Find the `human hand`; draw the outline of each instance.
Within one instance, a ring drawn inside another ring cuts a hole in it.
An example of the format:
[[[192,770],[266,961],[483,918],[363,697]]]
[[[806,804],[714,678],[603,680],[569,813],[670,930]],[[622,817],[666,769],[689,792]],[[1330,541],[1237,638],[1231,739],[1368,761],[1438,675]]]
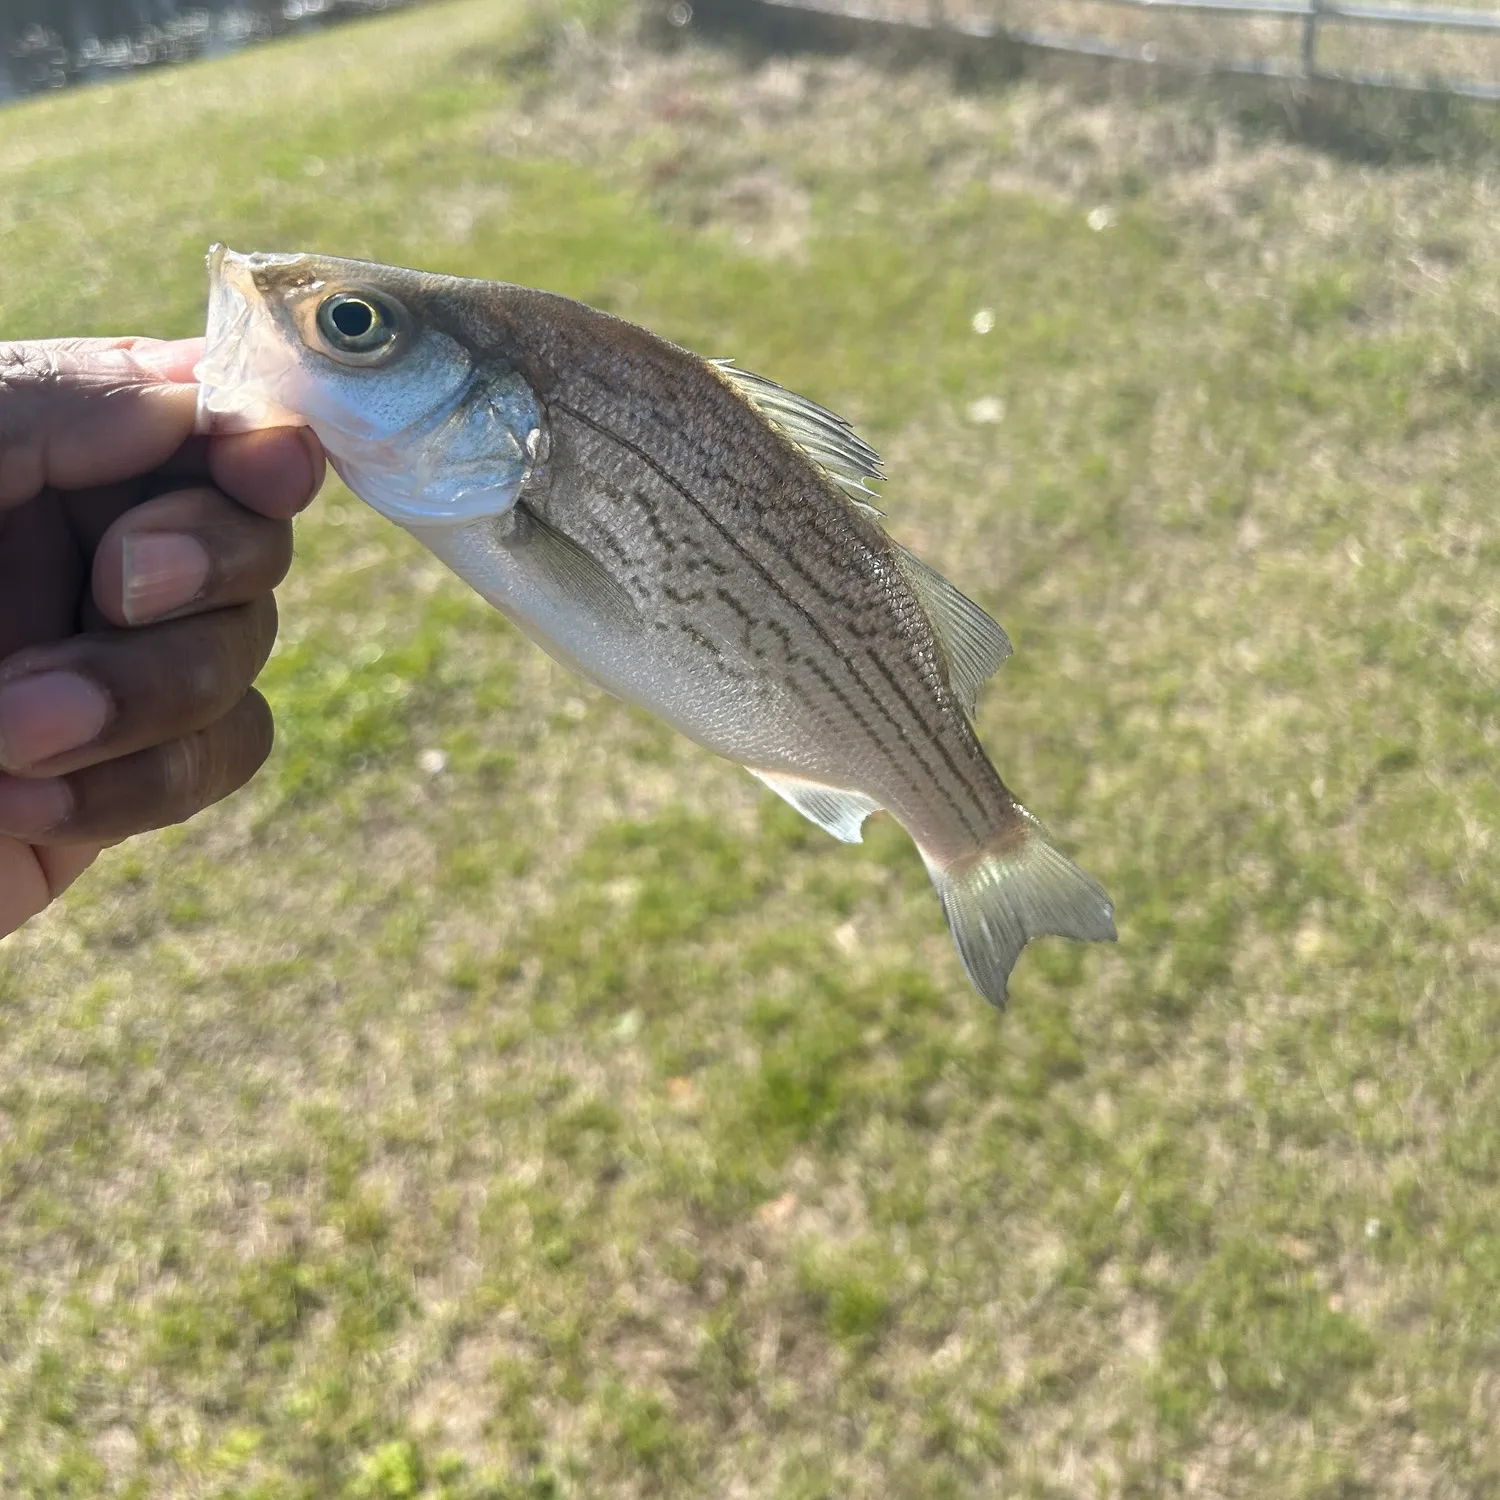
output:
[[[291,517],[309,503],[324,478],[324,453],[308,429],[280,429],[212,437],[194,436],[196,393],[192,372],[202,342],[126,338],[0,344],[0,935],[7,934],[61,893],[110,842],[183,820],[243,785],[265,760],[273,741],[270,709],[251,687],[273,644],[277,619],[272,592],[291,562]]]

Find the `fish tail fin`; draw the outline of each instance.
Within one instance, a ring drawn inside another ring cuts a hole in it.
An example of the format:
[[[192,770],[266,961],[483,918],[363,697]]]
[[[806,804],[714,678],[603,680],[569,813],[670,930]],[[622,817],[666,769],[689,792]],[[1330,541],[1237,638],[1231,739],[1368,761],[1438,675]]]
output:
[[[999,1009],[1006,1004],[1008,976],[1026,942],[1048,933],[1088,941],[1115,941],[1113,905],[1103,888],[1052,845],[1043,826],[1017,803],[1014,818],[982,849],[945,862],[922,853],[963,965],[976,988]]]

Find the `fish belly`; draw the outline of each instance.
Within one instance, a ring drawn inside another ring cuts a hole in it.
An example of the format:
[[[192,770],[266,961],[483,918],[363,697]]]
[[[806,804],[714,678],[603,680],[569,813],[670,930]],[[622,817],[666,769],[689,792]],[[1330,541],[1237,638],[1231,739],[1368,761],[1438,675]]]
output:
[[[655,613],[626,619],[559,585],[555,577],[534,566],[523,551],[507,547],[490,524],[411,530],[419,541],[555,660],[619,698],[647,710],[705,748],[740,763],[808,775],[828,771],[827,758],[805,743],[806,733],[782,684],[731,659],[715,646],[713,635],[687,620]]]

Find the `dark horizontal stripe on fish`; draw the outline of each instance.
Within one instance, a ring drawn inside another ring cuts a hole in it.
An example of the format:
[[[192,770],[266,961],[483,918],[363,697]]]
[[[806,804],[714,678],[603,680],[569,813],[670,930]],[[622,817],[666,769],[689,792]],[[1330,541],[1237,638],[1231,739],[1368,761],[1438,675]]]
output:
[[[661,595],[671,603],[678,606],[700,605],[707,602],[708,592],[705,588],[682,590],[663,580],[660,584]]]
[[[920,710],[881,658],[871,650],[869,657],[909,714],[918,734],[905,733],[887,707],[885,713],[903,744],[912,750],[919,763],[973,838],[989,827],[984,792],[996,790],[987,780],[982,785],[973,780],[974,763],[959,764],[941,739],[921,733],[926,727]],[[748,554],[741,543],[712,516],[686,486],[637,445],[564,405],[563,408],[595,430],[634,452],[696,509],[772,583],[786,600],[801,612],[833,652],[847,661],[815,617],[782,589],[778,581]],[[847,599],[824,585],[823,579],[803,566],[797,553],[788,549],[765,527],[763,514],[757,516],[759,533],[787,566],[829,610],[840,614],[855,640],[863,644],[883,638],[880,629],[862,630],[847,612]],[[936,749],[949,773],[968,797],[980,821],[976,824],[939,776],[936,766],[922,752],[921,747],[929,743]],[[824,517],[813,507],[798,513],[799,524],[810,523],[816,537],[832,546],[847,538],[845,533],[832,531],[822,524]],[[884,743],[823,671],[817,675],[879,745]],[[881,701],[858,671],[854,675],[876,703]],[[695,439],[696,433],[668,425],[678,438]],[[706,465],[701,478],[712,486],[716,477]],[[656,522],[655,508],[643,503],[643,507]],[[840,491],[835,498],[841,503],[848,503]],[[752,649],[747,632],[746,647]],[[993,772],[986,761],[984,768]],[[798,660],[794,652],[789,659]]]
[[[665,433],[694,450],[701,464],[697,478],[710,487],[723,477],[734,480],[706,460],[718,458],[713,449],[705,445],[695,424],[673,422],[665,412],[653,409],[650,420]],[[711,521],[715,520],[693,496],[691,488],[668,471],[639,445],[590,418],[566,402],[554,399],[550,405],[578,418],[595,431],[620,443],[638,456]],[[796,514],[797,525],[811,530],[815,537],[832,547],[848,539],[848,534],[828,529],[829,516],[813,508],[800,508]],[[842,613],[848,602],[840,593],[825,588],[821,580],[799,567],[795,571],[812,589],[821,602]],[[606,399],[619,397],[618,387],[598,372],[586,369],[577,373]],[[781,541],[765,527],[765,510],[756,510],[755,519],[769,546],[792,561]],[[795,459],[819,468],[816,461],[811,459],[789,439],[771,427],[771,434],[784,444]],[[654,504],[639,494],[629,497],[636,500],[654,527],[660,524]],[[839,503],[849,504],[847,495],[831,480],[825,480],[826,486]],[[615,498],[626,498],[605,480],[599,481],[601,490]],[[855,627],[854,633],[861,641],[874,638],[875,632],[864,632]],[[722,565],[712,560],[708,564],[723,576]],[[713,522],[724,536],[734,539],[717,522]]]
[[[695,543],[695,539],[685,533],[674,537],[669,532],[650,498],[639,490],[628,491],[603,478],[593,480],[602,494],[617,504],[633,506],[648,526],[655,541],[669,557],[687,550],[692,555],[682,566],[684,570],[701,567],[721,578],[727,576],[730,570]]]
[[[879,626],[868,630],[860,628],[857,619],[848,613],[848,601],[837,590],[826,586],[821,578],[801,564],[798,553],[782,546],[777,538],[762,525],[760,532],[767,542],[819,600],[841,615],[854,638],[862,644],[880,639],[881,633]],[[822,538],[833,542],[837,538]]]
[[[879,703],[869,685],[838,648],[815,617],[783,588],[779,582],[697,499],[681,482],[635,443],[563,403],[553,402],[556,409],[563,411],[603,437],[629,451],[654,472],[700,514],[749,565],[794,611],[802,616],[835,657],[846,661],[856,679],[873,701]],[[793,655],[792,662],[804,661],[811,666],[835,698],[875,746],[888,755],[887,747],[856,703],[811,659]],[[934,770],[921,754],[919,745],[910,745],[923,769],[936,780]],[[911,744],[905,736],[901,736],[903,744]]]
[[[702,649],[709,653],[721,667],[725,665],[724,653],[719,645],[694,626],[684,621],[663,622],[662,628],[670,629],[674,628],[692,640]]]
[[[631,598],[637,602],[648,593],[638,567],[638,560],[607,531],[601,528],[590,528],[590,541],[598,543],[615,559],[618,571],[612,568],[611,573],[624,585]]]
[[[682,540],[670,536],[655,508],[641,492],[629,492],[601,476],[593,481],[604,496],[618,505],[633,505],[645,522],[658,546],[669,556],[674,555],[682,544]]]
[[[881,656],[866,646],[870,659],[907,711],[917,731],[916,735],[904,733],[887,708],[886,713],[904,743],[912,747],[926,772],[932,776],[952,811],[956,813],[972,837],[982,838],[981,830],[987,829],[985,791],[995,790],[987,783],[981,786],[972,779],[973,764],[959,765],[942,739],[921,733],[927,728],[920,709]],[[822,580],[802,565],[797,554],[777,545],[774,538],[767,536],[768,543],[773,546],[790,570],[798,576],[819,599],[841,613],[854,638],[861,643],[881,640],[881,632],[877,630],[861,631],[845,611],[846,600],[823,586]],[[970,799],[979,816],[979,825],[975,824],[937,776],[935,768],[920,752],[919,746],[932,743],[954,778]],[[817,535],[832,545],[840,538],[816,526]],[[802,610],[831,648],[837,651],[812,615]],[[856,672],[863,686],[869,691],[869,683]],[[809,511],[809,515],[817,518],[817,511]]]
[[[760,621],[727,590],[721,587],[715,590],[716,596],[742,620],[744,627],[743,645],[757,663],[765,659],[765,652],[754,643],[754,633],[757,627],[773,631],[782,639],[786,661],[794,665],[800,664],[817,676],[832,697],[849,712],[858,718],[858,713],[839,686],[816,660],[799,653],[790,632],[779,621],[771,620]],[[806,706],[817,708],[816,701],[796,689],[794,684],[787,684]]]
[[[554,402],[555,406],[601,436],[631,452],[692,506],[795,612],[800,614],[834,657],[843,661],[873,702],[881,701],[855,662],[844,655],[813,614],[786,591],[782,585],[706,507],[678,479],[635,443],[564,403]],[[983,805],[941,741],[931,736],[918,740],[904,733],[887,709],[886,720],[896,728],[900,739],[963,824],[969,836],[981,842],[984,836]],[[892,758],[889,747],[858,707],[828,677],[820,667],[808,662],[868,738],[887,758]],[[937,750],[951,772],[978,807],[982,821],[977,825],[955,798],[924,750],[929,743]]]
[[[950,772],[972,801],[980,816],[980,828],[987,826],[984,821],[985,805],[981,789],[955,760],[943,740],[931,736],[917,737],[902,732],[887,708],[887,716],[901,735],[902,740],[914,748],[930,742],[938,752]],[[920,710],[880,656],[867,648],[871,660],[908,712],[919,733],[926,728]],[[804,581],[818,597],[833,605],[843,603],[835,596],[830,596],[821,586],[819,580],[800,565],[795,554],[779,549],[779,554],[792,572]],[[958,814],[971,836],[980,837],[980,833],[947,790],[938,783],[953,812]],[[877,631],[863,632],[853,628],[854,638],[862,643],[878,639]],[[925,770],[937,781],[936,770],[920,755]],[[861,677],[862,684],[869,690],[869,684]]]
[[[716,597],[727,606],[745,622],[746,629],[745,644],[747,649],[751,649],[750,632],[756,623],[754,615],[744,607],[730,591],[720,585],[715,590]]]
[[[947,788],[941,788],[952,810],[957,813],[972,837],[981,842],[986,838],[985,804],[975,784],[953,758],[947,746],[942,739],[932,736],[931,740],[959,783],[969,795],[980,815],[980,822],[976,825],[967,818]],[[912,700],[884,660],[871,649],[867,654],[874,665],[906,708],[919,732],[926,728],[919,707]]]

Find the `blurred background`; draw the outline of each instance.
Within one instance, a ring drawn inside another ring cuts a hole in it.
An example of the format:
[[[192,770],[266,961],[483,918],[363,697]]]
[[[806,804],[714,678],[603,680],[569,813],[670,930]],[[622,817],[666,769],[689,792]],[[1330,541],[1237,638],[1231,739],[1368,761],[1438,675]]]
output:
[[[840,847],[748,778],[554,666],[402,534],[332,484],[303,520],[264,688],[278,716],[278,749],[247,791],[188,826],[121,846],[0,950],[0,1474],[12,1495],[497,1500],[598,1496],[1482,1497],[1500,1485],[1500,878],[1498,874],[1500,114],[1432,79],[1496,79],[1475,36],[1364,27],[1400,56],[1314,50],[1313,70],[1424,75],[1405,89],[1167,67],[1168,47],[1229,63],[1256,50],[1209,15],[1078,14],[1060,1],[1047,23],[1137,58],[1074,57],[991,34],[996,13],[862,18],[729,3],[654,8],[619,0],[448,0],[335,23],[333,12],[0,10],[15,98],[0,110],[0,329],[7,336],[202,330],[207,246],[318,250],[555,288],[767,375],[847,415],[886,457],[888,527],[1001,620],[1017,650],[980,699],[978,727],[1005,778],[1117,900],[1118,947],[1030,946],[1001,1016],[968,989],[915,850],[887,819]],[[1304,68],[1302,13],[1283,18],[1277,65]]]
[[[5,0],[0,6],[0,101],[22,94],[101,80],[137,70],[221,54],[273,37],[309,31],[344,18],[389,9],[403,0],[253,0],[248,5],[216,0],[207,5],[187,5],[175,0]]]
[[[1495,100],[1500,98],[1500,14],[1471,3],[1366,4],[1366,0],[1004,0],[699,0],[699,19],[788,41],[853,27],[940,49],[962,39],[1007,42],[1039,51],[1188,67],[1267,78],[1334,80]],[[0,96],[99,80],[125,71],[219,54],[275,36],[300,33],[412,0],[214,0],[205,6],[173,0],[5,0],[0,11]],[[675,27],[690,24],[695,8],[688,0],[667,0],[662,14]],[[940,38],[919,41],[924,30]]]

